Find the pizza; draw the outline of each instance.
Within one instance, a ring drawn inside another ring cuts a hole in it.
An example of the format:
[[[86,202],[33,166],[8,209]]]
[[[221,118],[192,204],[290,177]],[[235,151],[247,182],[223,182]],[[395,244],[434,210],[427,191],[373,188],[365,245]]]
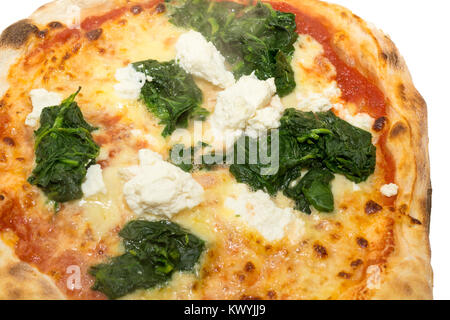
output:
[[[0,41],[0,298],[7,299],[432,299],[432,275],[428,235],[431,204],[426,103],[414,87],[405,62],[390,38],[343,7],[314,0],[277,0],[260,2],[199,0],[144,1],[114,0],[57,0],[41,7],[29,18],[13,24],[2,33]]]

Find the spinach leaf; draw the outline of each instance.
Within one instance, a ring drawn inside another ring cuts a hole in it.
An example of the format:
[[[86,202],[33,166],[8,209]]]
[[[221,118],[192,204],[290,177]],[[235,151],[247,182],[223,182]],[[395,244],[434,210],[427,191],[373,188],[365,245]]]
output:
[[[376,163],[376,149],[372,142],[372,135],[368,132],[353,126],[347,122],[339,118],[330,111],[329,112],[316,114],[318,118],[333,134],[326,136],[324,140],[325,144],[324,146],[326,155],[324,162],[327,168],[333,172],[345,175],[350,180],[357,183],[365,181],[374,171]]]
[[[255,141],[248,137],[242,137],[246,143],[238,142],[234,145],[235,161],[230,167],[230,171],[235,177],[238,182],[245,183],[255,190],[262,190],[272,195],[280,191],[296,202],[296,208],[306,213],[311,213],[310,205],[322,212],[332,212],[334,208],[334,201],[330,185],[334,177],[333,172],[345,175],[348,179],[357,183],[364,181],[374,172],[376,160],[376,148],[372,144],[372,137],[370,133],[355,127],[335,115],[331,111],[315,113],[309,112],[303,112],[293,109],[287,109],[283,115],[278,133],[278,146],[275,157],[278,161],[278,165],[264,163],[258,154],[255,158],[253,149],[270,157],[272,150],[271,146],[275,131],[270,131],[266,139]],[[237,154],[244,154],[245,161],[238,162]],[[302,170],[310,171],[300,180]],[[251,143],[256,143],[258,148],[250,148]],[[295,182],[299,182],[293,187],[291,185]]]
[[[58,106],[48,107],[43,110],[40,119],[40,127],[35,133],[35,144],[36,166],[28,180],[31,184],[36,185],[42,189],[50,200],[57,202],[64,202],[81,198],[82,194],[81,185],[86,176],[87,168],[94,163],[99,153],[99,147],[93,140],[91,133],[95,128],[91,126],[85,121],[80,109],[74,100],[80,90],[65,100]]]
[[[208,40],[212,42],[223,55],[232,68],[234,74],[238,79],[243,75],[250,75],[253,71],[260,80],[265,80],[274,76],[278,94],[283,97],[293,91],[296,85],[293,70],[290,63],[294,50],[294,44],[298,37],[296,31],[295,15],[274,10],[270,5],[259,2],[254,5],[244,5],[227,1],[185,0],[180,7],[175,7],[172,11],[170,21],[175,25],[196,30],[204,35]]]
[[[121,297],[138,289],[148,289],[166,283],[176,271],[192,271],[199,259],[205,247],[204,241],[189,233],[178,225],[168,221],[162,221],[152,222],[144,220],[135,220],[128,223],[118,234],[122,237],[126,253],[120,256],[112,258],[109,262],[93,266],[89,272],[97,279],[92,289],[103,292],[108,298],[113,299]]]
[[[159,62],[155,60],[144,61],[133,63],[134,68],[138,71],[143,73],[147,76],[152,77],[152,81],[146,81],[141,90],[141,98],[151,112],[161,120],[160,123],[166,126],[161,134],[165,137],[169,135],[178,127],[187,127],[189,118],[204,120],[208,114],[207,110],[200,107],[203,97],[201,91],[195,83],[192,76],[188,74],[179,66],[173,60],[168,62]]]
[[[209,164],[205,163],[203,153],[204,149],[210,145],[203,142],[198,142],[196,146],[185,147],[185,145],[181,144],[177,144],[172,147],[169,152],[170,160],[173,164],[177,166],[186,172],[190,172],[196,169],[204,169],[209,170],[213,168],[215,164]]]
[[[319,211],[322,212],[332,212],[334,209],[334,198],[331,189],[330,182],[334,179],[334,175],[326,168],[313,168],[293,187],[288,186],[284,191],[284,194],[289,197],[295,199],[296,203],[296,208],[306,213],[311,213],[310,206],[311,205]]]

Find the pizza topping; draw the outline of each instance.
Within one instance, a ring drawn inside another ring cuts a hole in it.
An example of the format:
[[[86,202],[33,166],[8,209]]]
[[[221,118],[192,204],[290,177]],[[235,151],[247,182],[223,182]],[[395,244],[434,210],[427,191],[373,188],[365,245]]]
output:
[[[179,7],[175,8],[171,14],[171,22],[178,26],[196,30],[201,33],[216,46],[231,66],[234,74],[237,79],[244,75],[248,75],[254,72],[258,79],[265,80],[274,77],[278,95],[282,97],[293,91],[295,87],[294,73],[290,63],[294,50],[294,44],[298,37],[296,32],[295,15],[274,10],[270,5],[259,2],[255,5],[244,5],[228,1],[212,2],[204,0],[197,1],[187,0]]]
[[[115,90],[120,97],[126,99],[134,100],[138,99],[142,88],[144,85],[147,79],[145,74],[141,72],[136,71],[134,67],[130,63],[127,67],[118,69],[116,72],[115,77],[119,83],[115,84],[114,87]]]
[[[241,77],[234,85],[219,93],[217,97],[217,102],[213,113],[210,119],[214,136],[216,140],[224,140],[227,146],[232,145],[244,132],[256,138],[261,132],[265,132],[269,129],[278,127],[280,124],[279,120],[284,109],[277,95],[274,96],[276,89],[273,78],[264,81],[260,80],[253,74]]]
[[[148,60],[144,61],[133,63],[134,68],[145,75],[147,80],[143,85],[140,93],[140,97],[150,111],[161,120],[160,123],[166,126],[161,134],[165,137],[171,134],[179,127],[187,127],[189,119],[195,119],[204,120],[208,114],[208,111],[200,106],[203,96],[201,91],[195,83],[192,76],[184,71],[175,61],[161,62],[154,60]]]
[[[228,197],[225,201],[225,206],[232,210],[252,228],[256,229],[263,237],[269,241],[274,241],[282,239],[290,230],[295,229],[293,236],[298,237],[302,235],[304,227],[304,222],[296,217],[292,209],[288,208],[283,209],[278,207],[272,200],[269,195],[261,191],[253,192],[249,192],[245,186],[240,186],[237,198]]]
[[[335,82],[332,83],[332,84],[320,93],[308,92],[306,94],[300,93],[297,94],[297,98],[299,102],[297,109],[303,111],[322,112],[327,111],[336,106],[334,106],[330,100],[334,100],[339,97],[341,93]]]
[[[95,128],[91,126],[85,121],[78,104],[74,101],[79,91],[77,91],[58,106],[47,107],[42,112],[40,119],[41,126],[35,133],[36,143],[36,166],[28,180],[31,184],[36,185],[42,189],[50,200],[58,202],[64,202],[81,198],[83,196],[81,185],[86,176],[87,170],[94,162],[99,153],[99,147],[93,140],[91,133]]]
[[[54,92],[50,92],[44,89],[35,89],[30,91],[30,96],[33,108],[32,112],[28,115],[25,121],[26,125],[34,128],[38,125],[38,121],[41,115],[43,109],[47,107],[60,105],[62,101],[62,98],[60,94]]]
[[[139,158],[140,162],[139,166],[134,166],[121,170],[122,178],[127,181],[124,186],[123,191],[126,201],[131,210],[139,215],[148,214],[163,216],[170,218],[182,210],[186,209],[190,209],[198,205],[203,199],[203,189],[190,175],[179,168],[163,160],[160,155],[147,149],[139,150]]]
[[[383,209],[382,206],[372,200],[370,200],[366,203],[365,208],[365,210],[366,214],[371,215],[376,213],[382,210]]]
[[[390,184],[386,184],[382,186],[380,190],[383,195],[387,197],[392,197],[397,195],[399,187],[395,184],[391,183]]]
[[[208,81],[217,86],[224,88],[232,86],[235,82],[233,74],[225,69],[225,59],[212,43],[207,41],[200,32],[190,31],[189,32],[182,34],[175,45],[176,53],[176,61],[185,71]]]
[[[293,109],[287,109],[281,119],[281,125],[278,131],[269,132],[268,136],[259,141],[246,137],[244,141],[238,140],[234,148],[235,157],[244,156],[244,160],[236,158],[234,162],[230,167],[230,172],[234,175],[238,182],[246,183],[256,190],[263,190],[273,195],[282,190],[286,196],[295,200],[297,209],[307,213],[311,213],[310,205],[323,212],[330,212],[334,210],[334,202],[330,184],[334,177],[333,173],[341,174],[351,181],[358,183],[365,181],[374,171],[376,162],[376,148],[372,145],[370,133],[355,127],[334,115],[331,111],[319,113],[303,112]],[[250,145],[256,145],[259,153],[272,158],[272,143],[278,143],[278,163],[268,162],[251,154]],[[302,170],[311,170],[306,175],[302,176]],[[241,154],[244,147],[245,155]],[[253,158],[258,158],[255,164]]]
[[[123,255],[112,258],[109,262],[92,267],[89,272],[95,277],[96,281],[92,289],[103,292],[108,298],[113,299],[119,298],[138,289],[147,289],[167,283],[176,271],[193,271],[205,247],[205,242],[174,223],[166,221],[151,222],[143,220],[136,220],[128,223],[119,233],[123,240],[125,251]]]
[[[84,181],[82,185],[82,191],[85,198],[90,197],[98,193],[102,193],[106,194],[107,190],[104,182],[102,173],[102,169],[100,165],[96,164],[89,167],[87,171],[85,183]]]

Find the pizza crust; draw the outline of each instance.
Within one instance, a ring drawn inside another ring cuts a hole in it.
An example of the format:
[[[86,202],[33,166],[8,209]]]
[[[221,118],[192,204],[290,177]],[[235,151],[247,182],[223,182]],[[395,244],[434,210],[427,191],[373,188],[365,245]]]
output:
[[[428,237],[431,205],[431,188],[429,166],[426,103],[415,88],[405,63],[392,41],[379,30],[365,22],[348,10],[339,6],[313,0],[284,0],[313,14],[325,17],[337,31],[335,45],[349,64],[357,66],[358,70],[367,75],[375,75],[379,87],[384,93],[390,104],[388,108],[389,130],[387,144],[394,157],[397,169],[396,182],[401,187],[397,200],[396,211],[392,213],[395,218],[393,251],[388,258],[375,261],[366,270],[366,282],[348,298],[377,299],[432,299],[432,272],[430,262],[430,250]],[[0,96],[4,95],[8,88],[7,77],[9,68],[26,49],[29,36],[38,29],[33,24],[41,25],[64,18],[64,12],[60,9],[66,5],[74,4],[82,8],[82,16],[106,10],[126,1],[84,0],[57,0],[41,7],[31,16],[31,20],[22,20],[6,29],[0,39]],[[10,248],[0,241],[0,298],[8,299],[27,298],[64,298],[50,279],[25,263],[19,261]],[[18,280],[18,273],[22,276],[22,280]]]

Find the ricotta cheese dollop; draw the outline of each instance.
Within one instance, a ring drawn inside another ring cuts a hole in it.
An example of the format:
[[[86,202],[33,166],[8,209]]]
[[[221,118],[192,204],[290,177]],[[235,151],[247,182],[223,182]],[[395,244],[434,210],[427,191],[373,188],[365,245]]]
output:
[[[341,92],[337,85],[334,81],[331,85],[326,88],[320,93],[313,92],[309,92],[303,93],[301,92],[296,95],[298,102],[297,110],[298,109],[305,112],[324,112],[329,110],[334,107],[333,103],[330,101],[338,99],[341,95]]]
[[[99,193],[103,193],[106,194],[107,190],[104,182],[102,173],[102,169],[100,165],[96,164],[89,167],[87,171],[86,178],[85,182],[83,182],[82,187],[83,194],[85,198],[90,197]]]
[[[248,226],[255,229],[268,241],[274,241],[282,239],[284,237],[291,234],[296,238],[300,237],[304,231],[304,221],[296,217],[292,208],[280,208],[274,203],[268,194],[260,190],[256,192],[251,192],[244,186],[240,186],[237,198],[228,197],[225,201],[225,206],[233,211],[237,216],[245,221]]]
[[[279,127],[282,114],[284,109],[279,97],[275,95],[276,89],[274,79],[260,80],[253,74],[251,75],[242,77],[232,86],[219,93],[217,97],[217,102],[213,113],[210,118],[213,134],[215,139],[224,141],[227,146],[233,144],[240,135],[245,134],[255,138],[262,132],[271,129]]]
[[[123,189],[123,193],[129,208],[138,215],[149,214],[163,216],[170,218],[182,210],[186,209],[190,209],[198,205],[203,199],[204,191],[200,184],[195,181],[192,176],[184,171],[168,162],[164,161],[159,154],[147,149],[143,149],[139,151],[139,165],[126,168],[120,171],[122,178],[127,181],[124,185]]]
[[[206,40],[201,33],[192,30],[181,35],[178,40],[175,46],[176,52],[176,61],[185,71],[208,81],[215,85],[223,88],[227,88],[236,82],[232,73],[226,70],[225,63],[225,59],[212,43]]]
[[[391,197],[396,195],[398,194],[398,190],[399,188],[396,184],[390,183],[391,184],[386,184],[382,186],[380,190],[383,195],[387,197]]]
[[[142,88],[146,81],[152,81],[151,77],[147,77],[144,73],[136,71],[136,70],[131,64],[126,67],[117,69],[116,71],[115,78],[119,82],[113,86],[116,92],[121,98],[126,99],[134,100],[138,99]]]
[[[47,107],[60,105],[63,99],[61,95],[54,92],[50,92],[45,89],[35,89],[31,90],[29,94],[30,96],[33,108],[32,112],[27,115],[25,122],[26,125],[32,127],[36,127],[38,124],[43,109]]]

